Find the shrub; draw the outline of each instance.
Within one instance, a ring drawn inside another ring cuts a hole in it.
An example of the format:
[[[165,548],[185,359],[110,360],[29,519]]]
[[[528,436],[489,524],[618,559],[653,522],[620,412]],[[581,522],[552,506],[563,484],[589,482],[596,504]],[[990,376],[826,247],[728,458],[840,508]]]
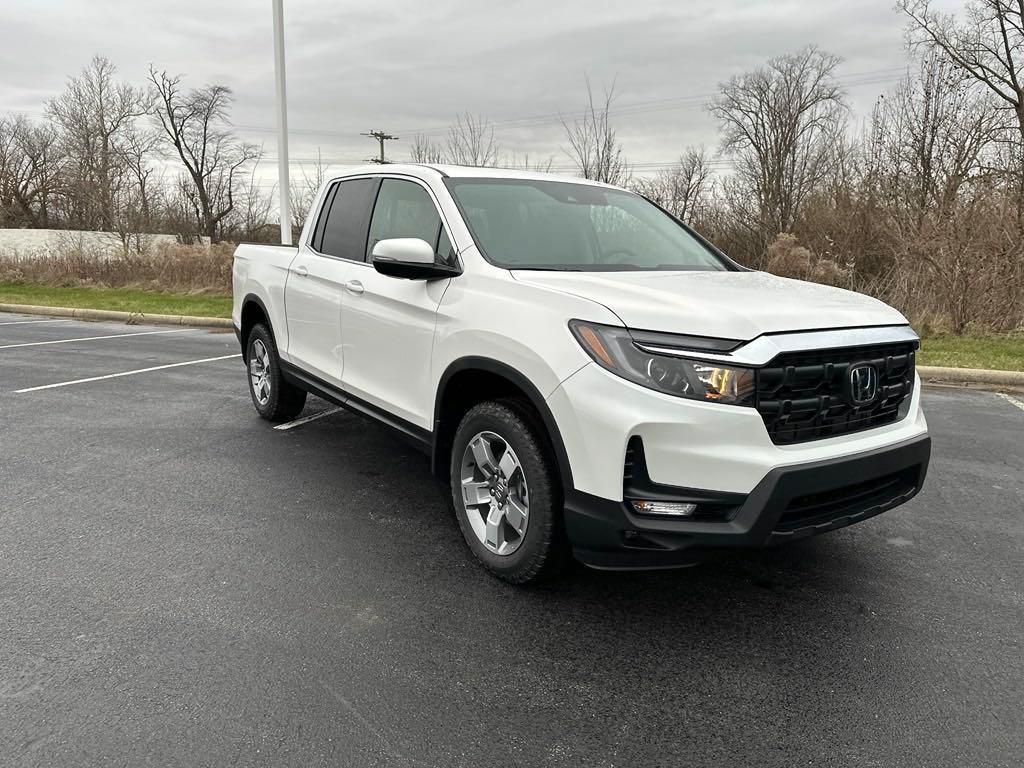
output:
[[[110,287],[128,287],[157,291],[229,295],[231,291],[231,270],[234,245],[229,243],[206,245],[157,244],[148,253],[131,253],[112,256],[100,249],[87,247],[80,242],[69,241],[61,244],[50,253],[27,256],[10,255],[0,256],[0,282],[30,283],[63,287],[89,286]]]

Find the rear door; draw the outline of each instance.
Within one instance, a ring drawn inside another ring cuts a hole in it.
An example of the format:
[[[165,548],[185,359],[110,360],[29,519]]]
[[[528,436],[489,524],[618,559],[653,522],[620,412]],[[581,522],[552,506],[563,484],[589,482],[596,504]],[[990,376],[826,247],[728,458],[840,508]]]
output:
[[[450,279],[416,280],[391,277],[378,273],[370,262],[370,252],[377,241],[390,238],[413,237],[423,239],[434,247],[437,260],[449,264],[456,258],[432,195],[424,185],[411,179],[384,178],[380,185],[371,219],[363,263],[353,266],[347,282],[347,295],[342,306],[343,343],[345,363],[343,382],[345,392],[423,429],[432,429],[434,397],[429,381],[430,363],[437,308]]]
[[[300,245],[299,252],[291,265],[286,285],[285,302],[288,327],[288,359],[294,365],[336,387],[340,385],[344,364],[342,340],[342,307],[347,295],[344,287],[354,263],[361,263],[364,257],[370,212],[379,182],[375,177],[338,181],[326,194],[316,225],[308,241]]]

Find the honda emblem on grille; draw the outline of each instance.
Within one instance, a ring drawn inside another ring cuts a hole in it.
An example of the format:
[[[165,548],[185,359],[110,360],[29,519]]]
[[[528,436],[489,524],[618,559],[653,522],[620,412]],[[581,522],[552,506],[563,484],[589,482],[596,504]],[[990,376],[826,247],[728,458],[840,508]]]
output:
[[[856,406],[866,405],[874,401],[878,393],[878,372],[874,365],[867,363],[851,365],[848,374],[848,395],[851,405]]]

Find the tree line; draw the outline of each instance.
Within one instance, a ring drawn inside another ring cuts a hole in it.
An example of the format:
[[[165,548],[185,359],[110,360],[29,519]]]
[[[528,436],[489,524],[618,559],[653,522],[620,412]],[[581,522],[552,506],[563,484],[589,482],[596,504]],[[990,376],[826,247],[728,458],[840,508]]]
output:
[[[683,147],[676,163],[650,176],[634,172],[615,127],[615,85],[596,94],[588,80],[586,108],[576,118],[562,120],[563,150],[580,176],[632,188],[673,212],[743,264],[868,292],[894,303],[917,320],[962,332],[973,325],[1006,330],[1024,324],[1024,7],[1019,0],[968,0],[960,17],[937,13],[927,0],[900,0],[896,9],[907,24],[907,75],[879,98],[869,116],[853,115],[838,70],[840,58],[812,46],[777,58],[724,82],[705,107],[721,127],[719,147]],[[46,106],[42,119],[0,115],[0,227],[49,227],[119,232],[127,247],[134,232],[170,232],[188,238],[268,240],[276,236],[272,198],[256,180],[260,148],[241,140],[230,126],[231,90],[221,84],[187,88],[180,77],[151,67],[143,88],[119,80],[112,62],[98,56]],[[551,170],[554,160],[506,150],[488,119],[468,113],[458,116],[443,139],[415,136],[409,154],[414,161]],[[326,170],[320,161],[292,181],[293,226],[300,228]]]
[[[248,194],[258,189],[246,174],[258,156],[257,148],[238,139],[228,125],[231,91],[221,84],[185,89],[180,78],[150,67],[147,85],[140,88],[118,79],[115,66],[106,58],[97,55],[78,76],[70,78],[64,91],[45,106],[43,119],[33,121],[23,115],[0,116],[0,227],[66,228],[118,232],[126,239],[136,232],[173,232],[188,238],[200,235],[216,240],[242,230],[246,223],[238,217]],[[177,164],[179,172],[167,172]]]
[[[588,106],[580,118],[563,122],[566,150],[581,177],[633,188],[675,214],[743,264],[779,274],[857,289],[888,300],[920,323],[961,333],[973,326],[1007,331],[1024,327],[1024,4],[1019,0],[968,0],[961,18],[935,11],[928,0],[900,0],[896,9],[907,22],[908,72],[902,80],[878,98],[871,113],[858,124],[836,71],[842,60],[813,46],[770,60],[763,66],[727,80],[705,107],[719,122],[721,143],[715,152],[700,146],[685,147],[676,163],[652,176],[634,175],[613,124],[614,86],[596,98],[588,81]],[[502,164],[502,152],[485,120],[465,117],[453,125],[445,142],[432,142],[420,136],[412,147],[414,160]]]

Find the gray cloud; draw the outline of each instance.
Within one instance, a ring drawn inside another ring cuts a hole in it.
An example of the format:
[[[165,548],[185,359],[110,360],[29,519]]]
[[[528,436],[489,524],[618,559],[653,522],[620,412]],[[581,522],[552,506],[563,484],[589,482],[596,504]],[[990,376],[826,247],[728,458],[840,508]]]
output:
[[[620,112],[615,121],[630,161],[647,166],[670,161],[688,144],[716,145],[716,126],[696,97],[714,92],[718,81],[811,42],[845,58],[839,74],[850,83],[850,105],[862,117],[905,66],[901,21],[889,0],[733,0],[729,2],[662,0],[610,3],[581,0],[512,0],[502,3],[461,0],[400,0],[360,3],[325,0],[285,0],[292,157],[312,158],[318,148],[327,159],[351,162],[370,155],[374,146],[358,133],[373,127],[397,131],[440,129],[465,110],[497,120],[498,137],[505,147],[567,164],[557,114],[582,108],[586,73],[598,89],[615,81]],[[269,2],[246,0],[162,3],[121,0],[40,0],[0,6],[0,109],[39,114],[46,99],[60,91],[66,77],[80,69],[95,52],[110,57],[127,79],[142,83],[148,64],[185,74],[188,83],[223,82],[235,90],[234,119],[241,133],[274,153],[272,45]],[[397,159],[408,155],[407,141],[388,146]],[[960,3],[944,0],[951,10]]]

